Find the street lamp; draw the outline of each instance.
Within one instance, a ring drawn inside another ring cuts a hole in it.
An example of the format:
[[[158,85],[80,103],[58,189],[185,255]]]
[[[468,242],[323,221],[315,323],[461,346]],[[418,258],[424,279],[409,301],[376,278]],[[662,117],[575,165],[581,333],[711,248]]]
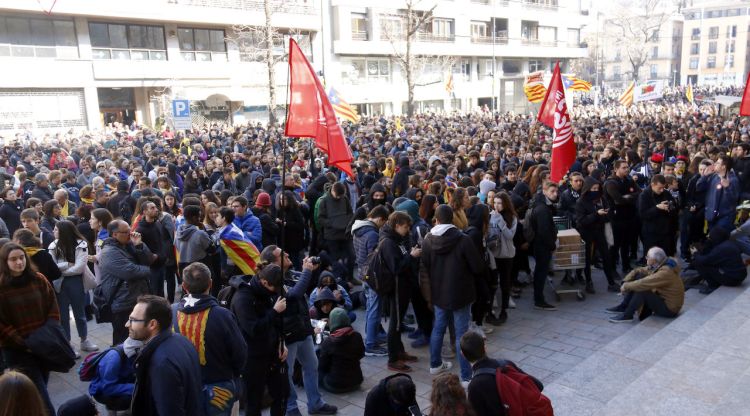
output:
[[[676,75],[678,71],[675,69],[673,69],[673,87],[676,87]]]

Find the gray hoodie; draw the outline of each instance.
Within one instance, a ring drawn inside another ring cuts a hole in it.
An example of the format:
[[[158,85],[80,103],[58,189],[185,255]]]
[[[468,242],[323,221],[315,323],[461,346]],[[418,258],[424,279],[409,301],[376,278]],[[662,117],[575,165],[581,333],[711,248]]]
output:
[[[191,263],[203,259],[207,254],[206,252],[212,244],[212,240],[206,232],[191,224],[184,223],[179,226],[175,233],[175,246],[179,255],[179,263]]]

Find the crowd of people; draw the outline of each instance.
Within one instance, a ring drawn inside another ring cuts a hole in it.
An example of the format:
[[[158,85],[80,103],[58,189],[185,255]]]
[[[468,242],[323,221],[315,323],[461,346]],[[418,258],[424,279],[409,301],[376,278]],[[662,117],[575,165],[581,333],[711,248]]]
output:
[[[609,309],[612,322],[627,322],[654,314],[673,318],[680,312],[686,288],[707,294],[721,285],[739,285],[746,276],[745,256],[750,256],[750,129],[748,121],[721,115],[712,104],[692,105],[672,94],[664,100],[620,107],[606,100],[598,107],[581,101],[571,107],[578,158],[560,183],[549,181],[551,135],[528,115],[489,112],[416,115],[412,117],[363,117],[360,123],[343,125],[353,153],[352,178],[326,165],[325,155],[309,141],[284,139],[282,126],[208,126],[188,132],[155,131],[139,126],[110,125],[104,133],[33,136],[26,132],[7,139],[0,155],[0,198],[0,347],[5,368],[13,369],[0,378],[0,396],[34,385],[41,408],[56,415],[46,388],[49,372],[26,347],[27,337],[50,320],[60,321],[66,340],[98,367],[89,389],[90,397],[112,412],[129,410],[135,415],[230,415],[241,406],[246,415],[259,415],[269,405],[272,415],[300,415],[295,385],[304,386],[307,414],[335,414],[338,410],[323,397],[358,390],[364,379],[359,361],[365,356],[386,357],[390,375],[368,393],[365,415],[415,415],[415,386],[408,374],[418,357],[408,351],[426,347],[434,380],[430,415],[495,415],[508,405],[488,376],[498,369],[518,375],[543,403],[542,384],[512,363],[486,357],[484,338],[511,318],[515,298],[531,296],[536,310],[555,311],[544,292],[558,246],[560,223],[578,231],[586,249],[580,270],[565,272],[562,283],[594,295],[599,290],[624,293],[620,304]],[[255,273],[248,273],[222,242],[228,233],[257,248],[257,258],[247,258]],[[112,347],[100,348],[88,337],[87,326],[92,317],[112,325]],[[62,407],[82,409],[94,406],[88,396]],[[75,344],[68,317],[72,311],[79,342]],[[358,316],[365,322],[362,335],[351,326]],[[591,267],[603,269],[605,281],[595,281]],[[28,406],[24,401],[4,401],[0,406]],[[457,361],[458,376],[450,372]]]

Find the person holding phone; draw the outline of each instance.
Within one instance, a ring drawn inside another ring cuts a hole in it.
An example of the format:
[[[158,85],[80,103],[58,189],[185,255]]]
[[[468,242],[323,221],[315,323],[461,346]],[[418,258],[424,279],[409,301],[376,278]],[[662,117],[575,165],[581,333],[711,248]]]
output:
[[[605,232],[605,227],[609,220],[609,209],[606,199],[602,197],[602,183],[590,176],[585,178],[580,195],[575,207],[576,228],[585,242],[585,264],[584,273],[586,281],[585,289],[587,293],[595,293],[591,275],[591,263],[596,251],[603,261],[604,270],[608,284],[608,292],[619,292],[619,287],[615,281],[617,276],[609,250]]]

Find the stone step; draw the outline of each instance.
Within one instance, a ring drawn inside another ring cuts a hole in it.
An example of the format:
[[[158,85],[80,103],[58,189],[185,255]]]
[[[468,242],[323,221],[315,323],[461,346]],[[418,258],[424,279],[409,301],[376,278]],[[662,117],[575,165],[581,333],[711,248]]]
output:
[[[602,414],[613,415],[651,414],[668,415],[747,415],[747,385],[739,385],[738,380],[750,380],[750,351],[747,347],[750,342],[750,293],[746,288],[726,288],[712,301],[733,299],[675,346],[664,353],[662,357],[602,408]]]
[[[720,288],[710,295],[704,296],[693,290],[686,292],[686,298],[682,313],[675,319],[651,317],[639,323],[570,371],[566,373],[545,388],[545,392],[552,400],[557,415],[598,415],[608,402],[621,394],[623,388],[636,380],[665,356],[668,351],[686,340],[692,334],[708,322],[726,305],[742,294],[745,288]]]

